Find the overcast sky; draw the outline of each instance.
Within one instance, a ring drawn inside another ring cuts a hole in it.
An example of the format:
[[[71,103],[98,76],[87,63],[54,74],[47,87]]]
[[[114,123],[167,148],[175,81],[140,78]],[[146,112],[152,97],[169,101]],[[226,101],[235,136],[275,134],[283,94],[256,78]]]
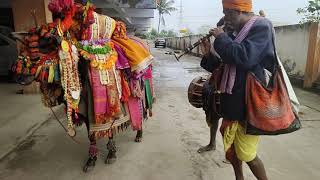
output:
[[[223,16],[222,11],[222,7],[221,0],[182,0],[183,9],[182,18],[183,16],[182,26],[191,29],[191,31],[196,33],[201,25],[207,25],[214,26],[221,17]],[[266,12],[268,18],[276,24],[295,24],[299,22],[301,18],[296,12],[297,8],[306,6],[308,0],[253,0],[254,8],[254,12],[258,13],[259,10],[262,9]],[[162,29],[170,29],[179,30],[180,14],[179,10],[172,13],[171,16],[165,14],[166,26],[162,26]],[[153,20],[153,27],[157,29],[158,19],[158,12],[156,9],[155,13],[155,17]],[[174,5],[177,9],[180,9],[180,0],[175,0],[175,5]]]

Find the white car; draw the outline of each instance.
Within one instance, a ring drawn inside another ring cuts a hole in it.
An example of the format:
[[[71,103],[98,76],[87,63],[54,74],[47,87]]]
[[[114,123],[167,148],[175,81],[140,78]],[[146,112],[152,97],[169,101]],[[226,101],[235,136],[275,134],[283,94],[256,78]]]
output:
[[[10,70],[11,72],[11,67],[13,64],[17,59],[18,55],[17,50],[17,46],[16,41],[10,38],[9,35],[7,35],[0,33],[0,76],[3,77],[7,77],[11,79],[13,77],[9,77],[11,76]]]
[[[159,47],[157,46],[163,46],[161,47],[166,48],[166,40],[163,38],[157,38],[155,41],[155,48]]]

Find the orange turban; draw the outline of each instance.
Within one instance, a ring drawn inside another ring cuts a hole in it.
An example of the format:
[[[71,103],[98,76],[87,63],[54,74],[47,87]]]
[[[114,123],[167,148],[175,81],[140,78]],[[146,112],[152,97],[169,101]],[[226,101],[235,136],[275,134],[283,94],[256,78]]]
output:
[[[244,12],[252,12],[252,0],[222,0],[223,6],[223,8],[236,10]]]

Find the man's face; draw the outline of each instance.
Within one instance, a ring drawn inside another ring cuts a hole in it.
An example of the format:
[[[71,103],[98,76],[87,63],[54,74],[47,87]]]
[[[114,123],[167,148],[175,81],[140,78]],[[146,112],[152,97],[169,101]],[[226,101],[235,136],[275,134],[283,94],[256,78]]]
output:
[[[238,11],[230,9],[224,9],[223,11],[225,15],[224,20],[225,20],[225,24],[226,26],[236,30],[239,29],[240,23],[240,14],[242,14]]]

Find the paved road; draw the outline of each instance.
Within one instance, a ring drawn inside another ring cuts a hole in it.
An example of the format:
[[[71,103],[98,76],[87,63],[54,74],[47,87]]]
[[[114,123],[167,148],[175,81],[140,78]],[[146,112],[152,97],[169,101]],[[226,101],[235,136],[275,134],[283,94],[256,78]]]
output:
[[[85,128],[80,128],[77,139],[82,143],[77,145],[67,137],[51,116],[46,124],[42,125],[31,137],[26,140],[0,163],[0,179],[8,180],[25,179],[29,180],[58,179],[66,180],[81,179],[154,180],[201,180],[234,180],[232,168],[227,164],[223,164],[224,156],[220,134],[218,138],[217,150],[200,155],[195,151],[202,145],[208,143],[208,130],[205,120],[204,114],[201,109],[196,109],[189,105],[186,96],[188,83],[196,76],[205,73],[199,66],[199,58],[188,56],[184,57],[181,63],[177,63],[172,56],[166,55],[167,49],[151,49],[156,58],[154,71],[157,99],[154,110],[155,116],[144,124],[145,131],[143,141],[140,145],[133,142],[135,133],[130,130],[118,135],[116,141],[118,148],[118,160],[115,164],[108,166],[103,163],[106,154],[104,141],[99,141],[99,148],[103,149],[98,159],[96,168],[90,173],[84,174],[81,168],[87,157],[87,143]],[[298,89],[297,93],[303,104],[303,129],[296,133],[289,135],[274,137],[263,137],[259,151],[271,180],[297,180],[306,179],[315,180],[320,179],[320,158],[317,154],[320,147],[320,96]],[[245,175],[248,180],[254,179],[246,166]],[[63,111],[57,109],[62,118]]]

